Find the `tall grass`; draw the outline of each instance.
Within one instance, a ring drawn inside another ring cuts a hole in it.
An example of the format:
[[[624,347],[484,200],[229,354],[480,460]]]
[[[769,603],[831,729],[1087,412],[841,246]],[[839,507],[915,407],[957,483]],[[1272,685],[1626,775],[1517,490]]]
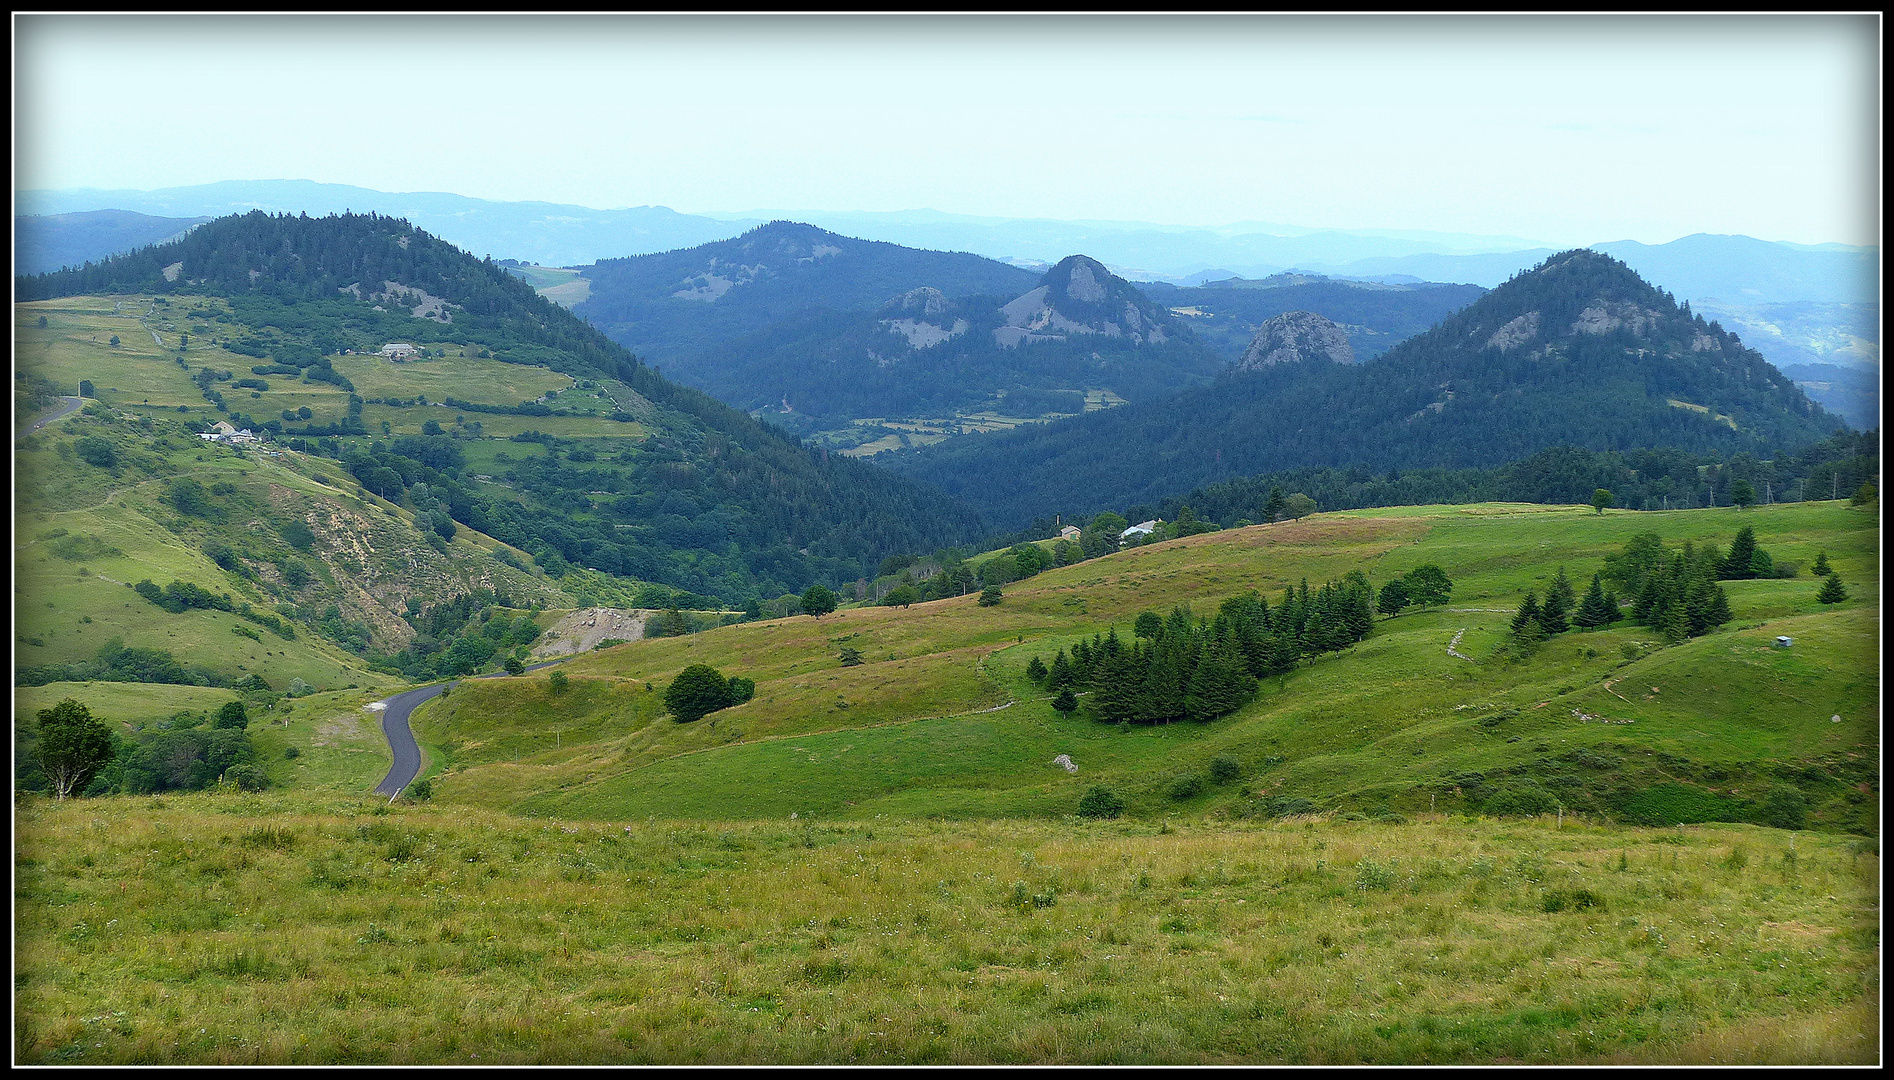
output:
[[[1405,825],[1297,820],[1265,826],[1058,821],[950,824],[915,821],[568,824],[452,807],[396,808],[261,794],[21,803],[16,851],[16,1059],[28,1063],[1158,1063],[1233,1063],[1873,1061],[1879,859],[1854,839],[1729,826],[1648,831],[1575,823],[1432,818]]]

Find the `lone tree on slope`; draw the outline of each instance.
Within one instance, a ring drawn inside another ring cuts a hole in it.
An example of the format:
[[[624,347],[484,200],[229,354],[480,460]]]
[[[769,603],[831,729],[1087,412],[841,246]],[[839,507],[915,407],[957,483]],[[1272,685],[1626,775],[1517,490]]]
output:
[[[75,792],[83,792],[102,766],[110,760],[114,751],[110,733],[103,723],[91,715],[88,708],[73,698],[65,698],[50,709],[40,710],[37,715],[40,732],[38,755],[42,769],[53,785],[56,797],[63,800]]]
[[[807,589],[800,599],[801,608],[804,613],[818,618],[834,611],[837,605],[837,598],[833,592],[821,584],[814,584]]]
[[[693,722],[708,714],[733,704],[728,680],[714,668],[703,664],[693,664],[686,667],[673,681],[663,696],[666,707],[680,723]]]
[[[1824,604],[1835,604],[1847,599],[1847,594],[1838,574],[1830,574],[1825,579],[1824,583],[1817,596],[1818,601]]]

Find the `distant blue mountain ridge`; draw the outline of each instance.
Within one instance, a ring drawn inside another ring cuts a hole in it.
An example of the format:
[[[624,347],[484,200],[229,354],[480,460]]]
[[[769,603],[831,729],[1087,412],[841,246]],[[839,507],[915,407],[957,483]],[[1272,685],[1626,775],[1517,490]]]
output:
[[[1549,257],[1555,248],[1516,237],[1391,230],[1314,229],[1263,222],[1204,228],[1125,222],[990,218],[922,210],[884,213],[763,211],[735,214],[685,214],[657,205],[604,210],[549,202],[500,202],[438,192],[395,193],[301,180],[234,181],[150,191],[20,191],[15,206],[25,216],[113,209],[171,218],[211,217],[257,209],[317,215],[349,210],[400,216],[473,253],[554,266],[581,266],[605,259],[681,249],[736,236],[770,219],[797,220],[858,238],[1049,265],[1083,252],[1131,280],[1161,280],[1179,284],[1212,268],[1253,279],[1293,269],[1362,279],[1398,275],[1424,280],[1495,286]],[[1682,299],[1715,298],[1733,304],[1799,302],[1866,304],[1878,299],[1878,249],[1834,244],[1804,245],[1698,233],[1660,246],[1625,240],[1593,244]]]

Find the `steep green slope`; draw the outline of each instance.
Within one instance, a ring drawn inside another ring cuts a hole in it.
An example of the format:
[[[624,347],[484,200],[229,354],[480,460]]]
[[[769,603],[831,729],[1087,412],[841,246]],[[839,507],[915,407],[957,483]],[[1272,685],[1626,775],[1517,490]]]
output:
[[[977,514],[928,487],[806,447],[701,393],[669,382],[578,318],[536,295],[528,285],[396,219],[355,215],[318,219],[256,214],[213,221],[180,240],[76,271],[19,280],[18,293],[28,301],[111,292],[110,310],[69,313],[22,308],[15,316],[23,363],[64,385],[89,378],[116,405],[155,410],[207,401],[234,420],[274,428],[310,451],[353,460],[355,475],[392,468],[400,491],[379,480],[377,491],[402,500],[418,477],[452,518],[536,555],[736,602],[858,577],[894,549],[931,549],[979,534]],[[393,341],[417,346],[436,367],[457,367],[433,384],[370,356]],[[80,332],[71,321],[128,315],[142,318],[135,333]],[[533,458],[497,470],[493,434],[537,444],[546,452],[505,450],[510,458]],[[399,425],[436,442],[374,450],[374,439]],[[398,457],[363,466],[358,455]]]
[[[1842,426],[1758,355],[1712,323],[1705,323],[1608,256],[1579,250],[1556,256],[1366,365],[1299,363],[1224,377],[1212,388],[984,439],[952,442],[885,458],[890,466],[960,494],[977,497],[997,523],[1015,525],[1054,511],[1072,515],[1161,498],[1229,476],[1315,466],[1387,468],[1492,466],[1559,444],[1599,450],[1661,447],[1773,457],[1811,444]]]
[[[1639,820],[1752,820],[1777,786],[1796,786],[1822,828],[1871,829],[1878,734],[1878,534],[1873,513],[1834,503],[1648,514],[1505,505],[1353,512],[1191,537],[1107,556],[1008,585],[1002,603],[984,608],[971,596],[900,608],[860,608],[621,646],[572,663],[564,697],[540,676],[472,683],[417,715],[417,729],[443,761],[442,798],[572,817],[991,816],[1070,814],[1088,785],[1104,783],[1129,797],[1132,814],[1262,814],[1278,799],[1301,798],[1322,809],[1498,808],[1500,796]],[[1089,705],[1064,719],[1025,673],[1029,663],[1113,627],[1128,641],[1135,615],[1188,603],[1199,616],[1251,588],[1273,601],[1286,586],[1363,569],[1379,584],[1427,562],[1442,566],[1454,582],[1450,603],[1379,620],[1366,642],[1301,664],[1233,715],[1217,721],[1124,729],[1091,721]],[[1851,600],[1829,609],[1811,577],[1728,583],[1735,619],[1724,631],[1668,648],[1640,626],[1561,635],[1525,655],[1501,645],[1524,590],[1542,589],[1560,567],[1581,581],[1636,533],[1723,544],[1745,523],[1779,559],[1809,563],[1822,551],[1848,583]],[[689,662],[756,679],[755,699],[690,725],[664,718],[658,690]],[[1219,754],[1236,760],[1243,781],[1174,797],[1173,782],[1207,772]],[[1061,753],[1079,765],[1074,775],[1050,764]],[[1796,638],[1793,649],[1774,648],[1777,634]]]
[[[167,651],[186,672],[229,686],[255,674],[279,692],[298,680],[315,689],[387,684],[390,678],[369,668],[370,654],[397,652],[417,635],[407,616],[454,596],[480,590],[503,592],[520,603],[555,601],[562,595],[551,578],[522,569],[523,559],[492,539],[463,528],[444,538],[427,512],[376,498],[332,462],[308,455],[206,443],[184,422],[126,415],[99,404],[24,441],[16,450],[16,680],[23,683],[126,676],[99,664],[106,643]],[[204,590],[186,603],[167,606],[143,594],[144,582],[161,590],[175,582]],[[148,671],[151,681],[178,682],[177,676]],[[111,451],[110,464],[97,464],[101,446]]]

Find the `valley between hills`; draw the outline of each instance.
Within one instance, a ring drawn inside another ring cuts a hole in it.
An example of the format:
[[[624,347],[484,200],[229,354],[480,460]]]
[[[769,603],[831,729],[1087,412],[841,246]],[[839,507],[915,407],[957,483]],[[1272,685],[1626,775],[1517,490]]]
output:
[[[1603,254],[1570,251],[1384,340],[1445,292],[1321,287],[1391,329],[1243,296],[1256,333],[1207,330],[1080,255],[1035,274],[974,257],[832,244],[804,225],[746,233],[747,254],[644,256],[595,275],[574,314],[521,278],[392,217],[217,218],[172,242],[15,283],[16,1059],[32,1063],[1864,1063],[1878,1055],[1879,433],[1852,431],[1729,332]],[[425,762],[394,800],[370,795],[390,761],[375,706],[407,688],[452,683],[411,715]],[[621,341],[636,331],[669,343],[663,365]],[[76,392],[82,408],[31,431]]]

